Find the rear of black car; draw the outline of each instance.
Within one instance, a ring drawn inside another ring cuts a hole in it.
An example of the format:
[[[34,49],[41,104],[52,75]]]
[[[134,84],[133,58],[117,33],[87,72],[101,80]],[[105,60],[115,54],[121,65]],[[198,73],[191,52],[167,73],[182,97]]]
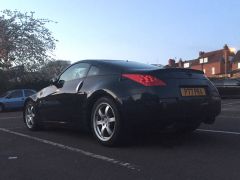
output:
[[[125,91],[126,96],[121,97],[124,103],[123,110],[124,119],[128,119],[133,123],[156,126],[157,124],[163,127],[170,126],[176,124],[187,125],[191,124],[198,125],[203,122],[210,124],[214,122],[215,118],[221,111],[221,99],[217,90],[214,86],[204,75],[202,71],[187,69],[174,68],[168,69],[150,69],[146,70],[138,69],[139,70],[133,69],[122,72],[121,85]]]

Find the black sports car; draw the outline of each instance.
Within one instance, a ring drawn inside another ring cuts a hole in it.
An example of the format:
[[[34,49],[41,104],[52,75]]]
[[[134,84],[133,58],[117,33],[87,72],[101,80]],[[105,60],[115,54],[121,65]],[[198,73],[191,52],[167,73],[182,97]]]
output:
[[[28,129],[33,130],[38,129],[47,123],[55,123],[79,125],[90,130],[99,142],[105,145],[114,145],[122,140],[124,136],[129,130],[133,130],[137,127],[152,128],[157,128],[162,129],[172,127],[181,132],[192,131],[199,127],[200,123],[206,123],[210,124],[214,122],[216,116],[221,112],[221,99],[217,90],[213,84],[205,77],[202,71],[176,68],[166,69],[155,66],[130,61],[116,60],[84,60],[76,63],[67,68],[59,77],[52,80],[51,85],[43,89],[26,100],[24,108],[24,121]]]

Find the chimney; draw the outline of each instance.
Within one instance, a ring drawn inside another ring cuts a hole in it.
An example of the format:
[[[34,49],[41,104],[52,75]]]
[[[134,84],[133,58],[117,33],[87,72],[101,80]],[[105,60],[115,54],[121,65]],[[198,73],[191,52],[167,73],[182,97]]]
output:
[[[199,57],[201,57],[206,53],[204,51],[200,51],[199,53]]]
[[[229,48],[227,44],[225,44],[223,48],[225,48],[223,50],[223,54],[225,65],[225,75],[229,74],[228,73],[229,65]]]
[[[181,68],[185,67],[184,66],[184,64],[181,58],[178,63],[178,67]]]
[[[229,50],[229,48],[227,44],[224,45],[224,50]]]
[[[168,60],[168,64],[170,67],[174,67],[175,63],[175,60],[174,59],[170,59]]]

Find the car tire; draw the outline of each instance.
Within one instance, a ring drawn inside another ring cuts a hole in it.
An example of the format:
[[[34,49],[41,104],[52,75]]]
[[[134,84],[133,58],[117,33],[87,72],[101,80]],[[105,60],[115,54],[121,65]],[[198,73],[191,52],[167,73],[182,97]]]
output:
[[[37,115],[35,110],[35,106],[34,102],[30,101],[28,101],[25,106],[24,109],[23,114],[24,112],[23,118],[24,116],[24,121],[26,126],[29,130],[34,131],[41,129],[40,127],[42,127],[38,124],[38,120]]]
[[[2,104],[0,104],[0,113],[4,111],[4,105]]]
[[[99,99],[98,99],[93,106],[91,116],[91,126],[92,132],[95,138],[102,144],[106,146],[114,146],[119,145],[121,141],[122,143],[123,137],[123,125],[122,120],[121,120],[119,111],[115,103],[111,98],[107,97],[103,97]]]

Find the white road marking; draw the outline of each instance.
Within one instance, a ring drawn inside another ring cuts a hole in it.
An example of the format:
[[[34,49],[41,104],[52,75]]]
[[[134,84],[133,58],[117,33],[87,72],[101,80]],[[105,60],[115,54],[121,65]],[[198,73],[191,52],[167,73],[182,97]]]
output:
[[[92,153],[81,149],[65,145],[51,141],[47,140],[32,136],[17,132],[3,128],[0,128],[0,131],[12,134],[26,138],[40,142],[46,144],[54,146],[62,149],[67,150],[74,152],[76,152],[89,157],[96,159],[103,160],[103,161],[118,165],[119,166],[129,169],[134,170],[140,171],[140,169],[136,167],[137,166],[131,164],[127,162],[119,161],[121,160],[116,160],[116,159],[105,156]]]
[[[198,131],[207,132],[215,133],[228,134],[236,135],[240,135],[240,132],[225,131],[219,130],[213,130],[201,129],[197,129]]]
[[[15,117],[4,117],[0,118],[0,120],[13,119],[17,119],[22,117],[17,116],[13,116]]]
[[[22,129],[25,127],[23,126],[19,127],[21,126],[17,127],[3,127],[6,128],[9,130],[13,130]]]
[[[238,102],[226,103],[222,103],[223,106],[228,106],[239,105],[240,103],[240,101],[236,101]]]
[[[10,157],[8,157],[8,160],[15,160],[19,158],[15,156],[14,156]]]
[[[239,119],[240,121],[240,116],[231,116],[221,115],[216,118],[221,119]]]
[[[238,110],[238,108],[237,107],[234,107],[230,108],[223,108],[220,110],[227,112],[237,112]]]

